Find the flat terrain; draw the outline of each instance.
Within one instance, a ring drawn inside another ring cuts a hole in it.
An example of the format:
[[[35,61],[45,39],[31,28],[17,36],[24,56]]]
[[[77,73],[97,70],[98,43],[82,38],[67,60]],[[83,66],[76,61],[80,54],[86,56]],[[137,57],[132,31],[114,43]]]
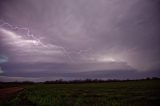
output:
[[[4,103],[1,101],[2,106],[26,106],[77,106],[160,106],[160,80],[141,80],[139,81],[130,81],[116,82],[96,83],[73,84],[38,84],[28,85],[24,87],[26,88],[22,91],[8,102],[9,103]],[[15,88],[12,90],[8,92],[12,92],[11,93],[17,90],[22,90],[19,88]],[[1,91],[5,91],[3,88]]]
[[[9,87],[11,88],[6,88],[0,89],[0,100],[2,100],[6,99],[10,97],[16,93],[23,90],[23,88],[17,87]]]

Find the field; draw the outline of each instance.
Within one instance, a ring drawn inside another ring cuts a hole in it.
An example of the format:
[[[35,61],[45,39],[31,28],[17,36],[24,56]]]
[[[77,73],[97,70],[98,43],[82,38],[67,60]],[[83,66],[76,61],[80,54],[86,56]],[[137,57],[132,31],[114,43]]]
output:
[[[6,100],[5,102],[3,101],[0,102],[0,106],[160,106],[160,80],[141,80],[139,81],[130,81],[116,82],[96,83],[92,83],[72,84],[36,84],[23,86],[24,90],[14,95],[15,96],[11,99]]]

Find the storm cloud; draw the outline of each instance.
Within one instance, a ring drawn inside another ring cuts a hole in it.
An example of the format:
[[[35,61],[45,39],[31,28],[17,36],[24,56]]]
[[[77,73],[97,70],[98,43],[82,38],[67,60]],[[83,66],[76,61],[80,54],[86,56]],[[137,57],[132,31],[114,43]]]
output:
[[[3,70],[3,74],[1,75],[19,77],[24,76],[28,73],[33,73],[33,76],[38,74],[42,77],[43,73],[55,73],[62,72],[60,73],[73,72],[82,72],[94,70],[135,70],[140,72],[160,69],[160,42],[160,17],[159,13],[160,9],[160,4],[159,0],[108,0],[44,0],[11,0],[1,0],[0,3],[0,66]]]

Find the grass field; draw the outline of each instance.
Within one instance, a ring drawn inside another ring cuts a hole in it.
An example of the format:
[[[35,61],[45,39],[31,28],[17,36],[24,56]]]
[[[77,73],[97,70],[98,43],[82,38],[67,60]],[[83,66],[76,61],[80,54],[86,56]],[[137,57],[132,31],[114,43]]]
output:
[[[12,99],[10,100],[6,103],[2,103],[2,101],[1,100],[1,105],[12,106],[24,106],[22,105],[31,106],[160,106],[160,80],[142,80],[140,81],[132,81],[116,82],[96,83],[73,84],[37,84],[25,86],[25,91],[21,92],[16,96]]]

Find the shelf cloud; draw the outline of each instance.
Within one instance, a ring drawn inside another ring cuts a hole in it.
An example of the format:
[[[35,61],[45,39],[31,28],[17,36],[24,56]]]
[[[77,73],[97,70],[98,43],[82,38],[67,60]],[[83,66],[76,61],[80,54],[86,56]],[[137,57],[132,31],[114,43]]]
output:
[[[116,0],[81,0],[77,1],[73,0],[61,0],[59,1],[55,0],[49,1],[51,0],[16,0],[12,1],[6,0],[1,0],[0,3],[0,61],[1,73],[6,76],[21,78],[27,72],[35,74],[42,73],[75,72],[81,72],[95,70],[93,69],[100,70],[105,68],[107,70],[113,67],[125,70],[131,70],[127,67],[140,72],[146,72],[152,70],[160,70],[160,48],[159,44],[160,24],[160,18],[159,11],[160,4],[159,0],[122,0],[124,1]],[[121,66],[117,66],[118,63]],[[110,63],[115,63],[114,65]]]

